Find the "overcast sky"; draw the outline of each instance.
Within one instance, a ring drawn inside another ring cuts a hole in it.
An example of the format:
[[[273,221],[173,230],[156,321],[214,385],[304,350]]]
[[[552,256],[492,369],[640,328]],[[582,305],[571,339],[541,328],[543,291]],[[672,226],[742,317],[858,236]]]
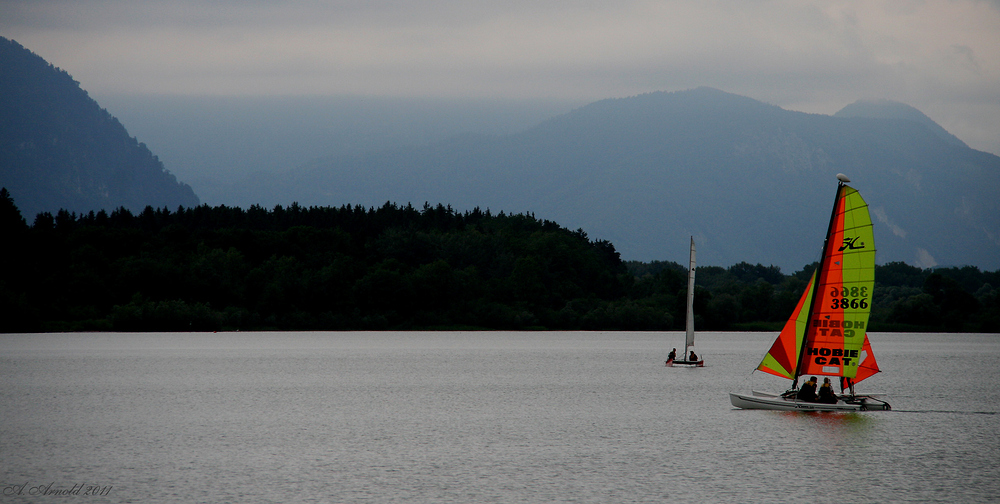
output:
[[[598,1],[594,0],[427,0],[416,2],[368,0],[0,0],[0,36],[9,37],[72,75],[92,95],[155,93],[213,95],[368,95],[418,97],[599,99],[710,86],[795,110],[831,114],[855,100],[884,98],[912,104],[974,148],[1000,154],[1000,0],[909,1],[769,0]]]

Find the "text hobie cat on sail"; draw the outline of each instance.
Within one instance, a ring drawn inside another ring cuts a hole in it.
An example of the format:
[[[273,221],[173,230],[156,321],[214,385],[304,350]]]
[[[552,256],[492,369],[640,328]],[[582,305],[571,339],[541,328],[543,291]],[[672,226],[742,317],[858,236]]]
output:
[[[820,262],[790,318],[756,370],[793,380],[791,388],[781,395],[754,391],[750,394],[729,393],[732,405],[739,408],[796,411],[840,411],[889,410],[889,403],[870,395],[855,395],[854,385],[880,371],[866,333],[874,284],[875,251],[871,219],[866,203],[856,190],[844,184],[851,181],[839,173],[837,194]],[[823,403],[814,395],[815,383],[799,388],[799,378],[808,374],[840,378],[841,394],[828,393]]]

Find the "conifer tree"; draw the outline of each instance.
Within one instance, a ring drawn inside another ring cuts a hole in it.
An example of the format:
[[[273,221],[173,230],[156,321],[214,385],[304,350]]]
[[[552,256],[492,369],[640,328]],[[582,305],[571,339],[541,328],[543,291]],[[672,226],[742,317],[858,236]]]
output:
[[[0,189],[0,232],[9,237],[11,233],[21,232],[27,229],[27,224],[9,193],[7,189],[4,187]]]

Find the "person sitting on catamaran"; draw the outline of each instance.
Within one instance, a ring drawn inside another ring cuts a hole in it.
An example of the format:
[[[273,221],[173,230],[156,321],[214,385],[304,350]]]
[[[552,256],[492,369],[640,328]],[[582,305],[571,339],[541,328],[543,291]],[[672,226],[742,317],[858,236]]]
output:
[[[690,352],[690,356],[689,361],[691,362],[695,362],[699,359],[693,350]]]
[[[815,402],[817,401],[816,388],[817,377],[811,376],[802,386],[799,390],[797,395],[797,399],[802,401]]]
[[[668,355],[668,361],[670,360],[674,360],[676,357],[676,348],[675,348],[671,350],[671,351]]]
[[[839,401],[833,390],[830,378],[826,377],[823,384],[820,388],[818,395],[818,402],[823,403],[831,404],[835,404]]]

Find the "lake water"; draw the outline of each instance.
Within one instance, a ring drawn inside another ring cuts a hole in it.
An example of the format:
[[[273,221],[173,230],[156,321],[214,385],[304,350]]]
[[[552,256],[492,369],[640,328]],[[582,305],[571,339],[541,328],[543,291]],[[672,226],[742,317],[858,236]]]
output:
[[[698,333],[697,348],[708,364],[700,369],[663,367],[669,349],[683,344],[682,333],[514,332],[378,333],[62,334],[0,335],[0,503],[15,502],[531,502],[615,503],[620,502],[1000,502],[1000,335],[871,334],[874,351],[884,372],[858,385],[859,392],[887,393],[893,411],[846,414],[812,414],[733,409],[729,391],[784,390],[790,382],[752,371],[771,343],[774,333]]]

